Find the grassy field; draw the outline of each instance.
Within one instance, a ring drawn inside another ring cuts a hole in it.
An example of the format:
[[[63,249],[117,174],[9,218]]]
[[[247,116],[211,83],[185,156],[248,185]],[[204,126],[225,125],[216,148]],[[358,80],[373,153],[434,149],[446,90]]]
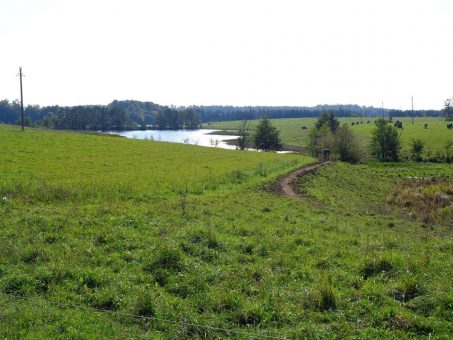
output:
[[[303,156],[231,151],[193,146],[62,132],[30,130],[23,133],[12,127],[0,126],[0,338],[164,338],[209,337],[332,338],[336,337],[393,338],[448,338],[453,332],[453,290],[451,286],[453,252],[451,219],[430,219],[412,214],[401,200],[411,178],[439,176],[449,184],[453,174],[452,166],[424,164],[367,164],[356,166],[339,163],[326,167],[301,181],[300,189],[312,198],[306,201],[281,197],[273,192],[271,183],[278,176],[313,160]],[[452,195],[447,184],[442,184],[445,196],[439,206],[432,204],[432,216],[450,216],[448,201]],[[424,182],[422,195],[431,197]]]
[[[432,152],[444,147],[448,143],[453,144],[453,130],[448,130],[446,126],[447,124],[445,120],[441,118],[427,117],[429,118],[416,117],[411,125],[411,118],[393,118],[393,121],[399,120],[403,122],[404,129],[400,131],[402,144],[405,149],[409,148],[412,139],[420,139],[424,141],[426,145],[426,151],[430,150]],[[273,119],[272,123],[280,132],[282,139],[284,145],[306,146],[308,142],[308,132],[314,125],[318,118],[296,118],[294,119]],[[341,124],[348,123],[351,129],[361,140],[364,145],[368,143],[372,131],[375,126],[373,122],[375,118],[363,118],[363,124],[360,124],[361,119],[354,116],[350,118],[338,118]],[[227,121],[223,122],[214,122],[204,126],[215,129],[233,130],[237,130],[242,122],[239,121]],[[257,121],[252,121],[252,126],[256,126]],[[428,129],[424,128],[424,123],[428,123]],[[351,122],[358,123],[352,126]],[[307,129],[302,129],[302,127],[307,127]],[[371,123],[367,124],[368,120]]]

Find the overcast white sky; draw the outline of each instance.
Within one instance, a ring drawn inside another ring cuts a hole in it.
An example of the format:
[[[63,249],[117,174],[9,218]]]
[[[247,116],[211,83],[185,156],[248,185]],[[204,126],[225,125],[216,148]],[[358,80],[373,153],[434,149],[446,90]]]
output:
[[[415,108],[440,109],[445,99],[453,96],[453,0],[378,0],[311,0],[123,0],[0,0],[0,98],[17,99],[19,95],[18,65],[24,68],[24,104],[57,105],[106,104],[115,99],[136,99],[171,105],[289,105],[312,106],[318,104],[359,104],[410,109],[410,97],[414,96]]]

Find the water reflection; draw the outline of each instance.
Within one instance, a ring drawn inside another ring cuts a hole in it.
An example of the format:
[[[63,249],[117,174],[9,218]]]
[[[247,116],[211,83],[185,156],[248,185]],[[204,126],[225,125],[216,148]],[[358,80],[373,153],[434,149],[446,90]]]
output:
[[[232,146],[225,142],[228,140],[234,140],[238,138],[238,136],[224,135],[212,134],[220,130],[204,129],[197,129],[195,130],[144,130],[146,131],[138,130],[130,131],[110,132],[108,133],[117,134],[127,138],[144,139],[158,141],[172,142],[177,143],[190,144],[211,147],[217,147],[227,149],[236,149],[235,142]]]

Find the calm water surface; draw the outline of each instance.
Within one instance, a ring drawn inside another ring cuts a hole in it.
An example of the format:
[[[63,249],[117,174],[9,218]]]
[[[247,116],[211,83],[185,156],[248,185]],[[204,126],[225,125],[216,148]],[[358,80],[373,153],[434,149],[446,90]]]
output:
[[[146,131],[138,130],[130,131],[110,132],[108,133],[116,134],[128,138],[141,139],[145,139],[157,141],[180,143],[197,145],[211,147],[217,147],[227,149],[236,149],[235,145],[229,145],[224,141],[229,140],[233,140],[238,138],[238,136],[222,135],[211,134],[220,130],[204,129],[197,129],[195,130],[144,130]]]

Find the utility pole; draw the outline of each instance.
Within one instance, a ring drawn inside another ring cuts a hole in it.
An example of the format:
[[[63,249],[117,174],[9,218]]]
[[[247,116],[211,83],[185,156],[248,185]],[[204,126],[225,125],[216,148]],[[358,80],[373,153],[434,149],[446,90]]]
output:
[[[413,99],[413,95],[411,98],[412,106],[412,110],[411,108],[412,115],[411,113],[412,117],[412,124],[414,124],[414,112]]]
[[[21,127],[23,132],[24,130],[24,112],[23,99],[23,95],[22,78],[23,74],[22,73],[22,67],[19,67],[20,86],[21,104]]]

